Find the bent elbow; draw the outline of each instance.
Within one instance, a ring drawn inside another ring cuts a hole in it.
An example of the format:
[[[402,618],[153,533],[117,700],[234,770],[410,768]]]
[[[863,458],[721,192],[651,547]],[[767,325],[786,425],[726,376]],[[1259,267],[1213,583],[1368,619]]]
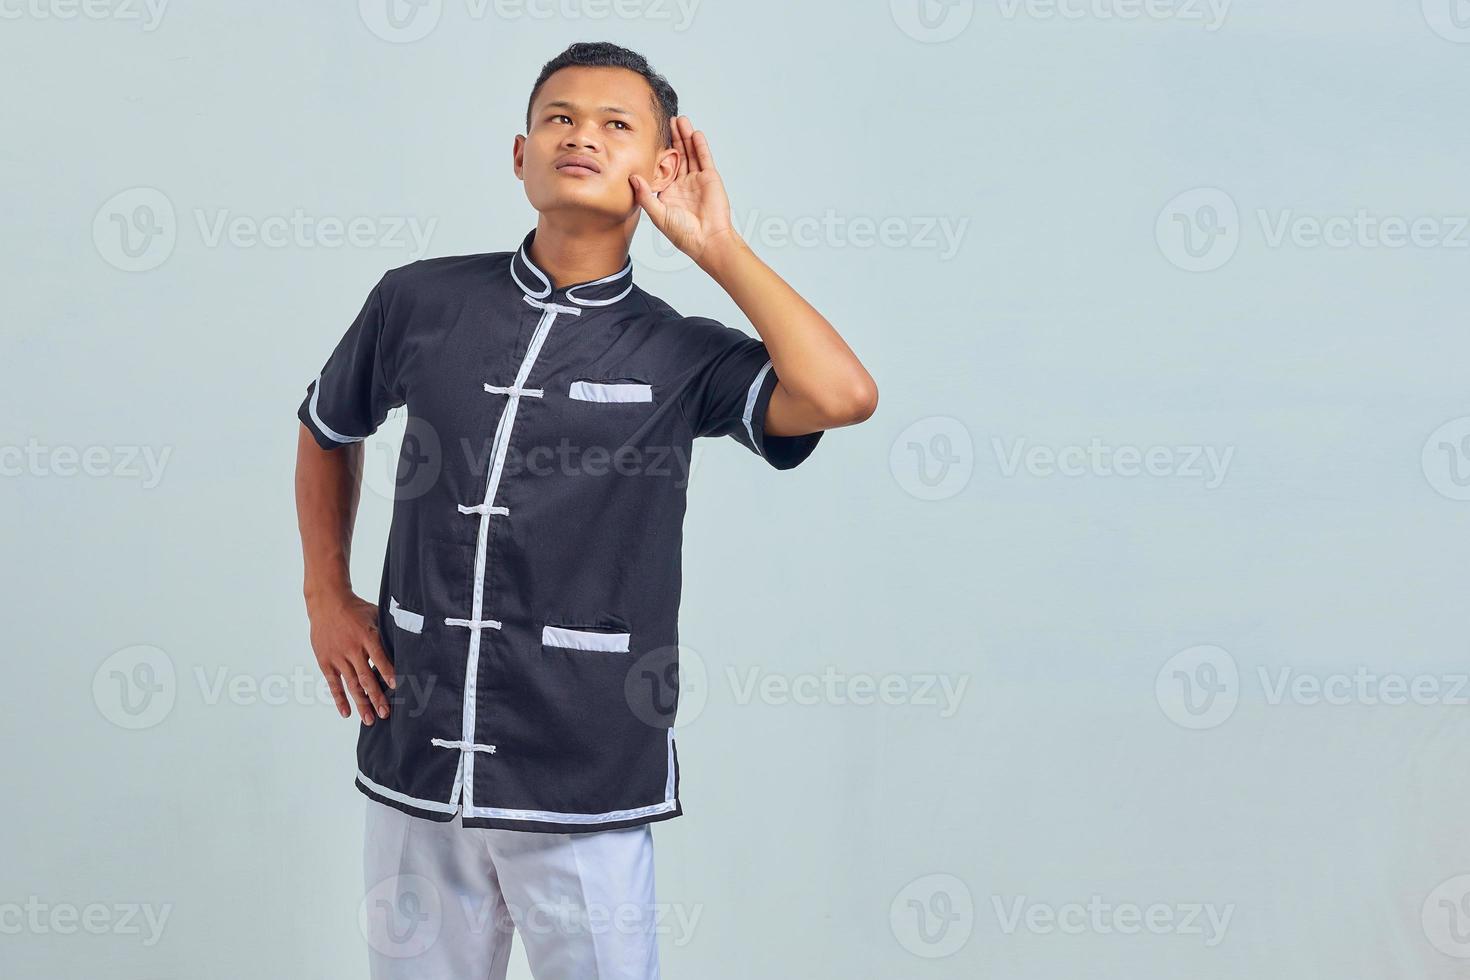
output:
[[[860,423],[870,418],[876,410],[878,399],[877,385],[869,379],[844,397],[833,401],[827,408],[825,414],[829,423],[827,428],[836,428]]]

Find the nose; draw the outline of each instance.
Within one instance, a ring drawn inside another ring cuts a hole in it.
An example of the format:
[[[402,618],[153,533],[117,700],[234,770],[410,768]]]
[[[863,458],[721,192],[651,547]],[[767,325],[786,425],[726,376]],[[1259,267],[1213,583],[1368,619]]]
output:
[[[596,132],[596,125],[595,120],[587,120],[573,128],[566,136],[563,142],[564,149],[571,150],[578,150],[582,149],[595,150],[599,147],[595,136]]]

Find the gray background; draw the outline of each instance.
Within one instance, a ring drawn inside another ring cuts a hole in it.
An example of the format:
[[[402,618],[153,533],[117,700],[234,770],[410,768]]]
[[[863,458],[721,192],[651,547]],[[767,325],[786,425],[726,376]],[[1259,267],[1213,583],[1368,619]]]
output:
[[[606,38],[640,49],[672,80],[714,154],[751,244],[835,323],[880,383],[881,406],[866,425],[830,432],[802,468],[778,474],[729,440],[701,446],[687,523],[682,635],[690,684],[679,728],[686,816],[655,827],[666,977],[1463,977],[1470,951],[1464,534],[1470,527],[1465,104],[1470,96],[1470,6],[1445,0],[1239,0],[1216,13],[1197,0],[812,4],[702,1],[688,18],[671,2],[427,3],[394,27],[383,1],[170,4],[157,16],[135,0],[19,0],[0,6],[4,188],[3,585],[12,664],[4,686],[0,957],[13,977],[362,977],[360,836],[364,801],[350,785],[355,727],[315,696],[291,489],[298,400],[381,272],[422,256],[511,249],[535,222],[509,164],[536,69],[571,40]],[[639,234],[635,277],[678,309],[748,326],[716,285]],[[386,524],[392,424],[375,437],[353,567],[359,593],[375,595]],[[260,240],[300,213],[301,238]],[[366,232],[345,244],[331,225],[357,219]],[[1150,470],[1124,476],[1129,452],[1150,453]],[[432,229],[425,248],[394,225]]]

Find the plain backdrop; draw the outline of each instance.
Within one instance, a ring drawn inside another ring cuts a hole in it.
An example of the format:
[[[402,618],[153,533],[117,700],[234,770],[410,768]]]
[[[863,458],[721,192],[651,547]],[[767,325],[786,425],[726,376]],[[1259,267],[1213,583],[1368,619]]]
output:
[[[865,425],[829,432],[801,468],[778,473],[730,440],[702,441],[685,529],[685,703],[678,727],[685,815],[654,827],[666,978],[1358,978],[1463,976],[1470,947],[1466,531],[1470,531],[1469,231],[1470,8],[1442,0],[974,0],[795,4],[749,0],[456,0],[143,4],[142,0],[2,0],[0,480],[7,657],[1,720],[0,971],[7,976],[165,980],[364,977],[361,795],[352,786],[355,725],[316,697],[291,489],[299,401],[381,272],[422,257],[513,249],[536,220],[510,167],[536,71],[571,40],[610,39],[646,53],[709,139],[740,225],[755,248],[831,320],[879,381],[880,409]],[[678,309],[753,329],[715,284],[644,232],[635,243],[635,279]],[[392,421],[374,438],[352,566],[359,593],[375,597],[391,491]]]

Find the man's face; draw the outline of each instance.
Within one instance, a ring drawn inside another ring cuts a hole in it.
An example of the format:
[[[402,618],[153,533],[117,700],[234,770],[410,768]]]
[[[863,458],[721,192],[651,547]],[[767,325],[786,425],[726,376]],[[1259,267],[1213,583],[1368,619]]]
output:
[[[677,176],[677,152],[660,144],[652,91],[642,76],[628,69],[601,67],[571,67],[556,71],[543,84],[532,107],[529,133],[514,140],[514,170],[523,183],[529,201],[538,212],[577,211],[624,221],[635,217],[636,205],[628,176],[639,173],[658,192]]]

